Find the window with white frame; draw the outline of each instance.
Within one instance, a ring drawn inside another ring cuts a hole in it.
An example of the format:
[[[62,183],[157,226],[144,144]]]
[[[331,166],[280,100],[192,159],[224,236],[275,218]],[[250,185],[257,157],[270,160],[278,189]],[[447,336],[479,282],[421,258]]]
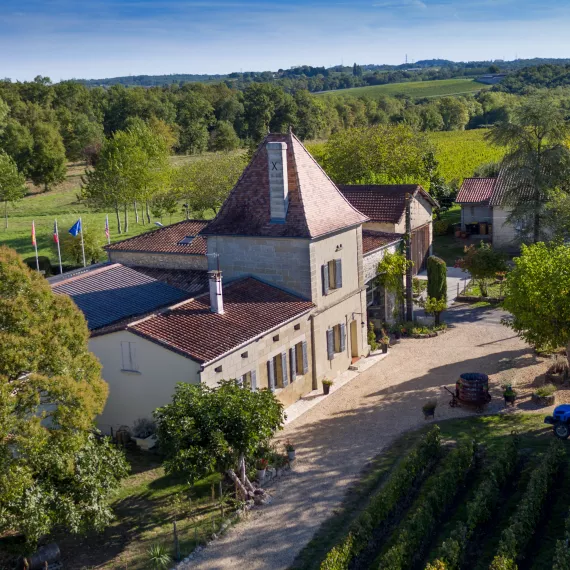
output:
[[[121,345],[122,371],[139,372],[138,364],[136,356],[136,342],[121,341],[120,345]]]

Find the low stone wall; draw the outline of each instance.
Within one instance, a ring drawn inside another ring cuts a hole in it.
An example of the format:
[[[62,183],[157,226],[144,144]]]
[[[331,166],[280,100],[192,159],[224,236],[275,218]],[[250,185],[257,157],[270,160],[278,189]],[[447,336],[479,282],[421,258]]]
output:
[[[504,297],[488,297],[480,296],[462,295],[458,295],[455,300],[459,302],[471,303],[482,302],[482,301],[491,303],[495,304],[496,303],[501,303],[504,299]]]

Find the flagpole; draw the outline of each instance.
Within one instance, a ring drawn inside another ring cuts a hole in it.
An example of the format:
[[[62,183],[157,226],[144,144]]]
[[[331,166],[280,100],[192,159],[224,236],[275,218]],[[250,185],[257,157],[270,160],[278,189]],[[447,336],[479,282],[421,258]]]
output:
[[[36,267],[38,272],[40,272],[39,261],[38,255],[37,242],[35,230],[35,219],[32,223],[33,227],[33,244],[35,249]]]
[[[106,232],[108,244],[108,246],[111,242],[110,237],[110,233],[109,224],[108,215],[106,215]]]
[[[55,230],[56,240],[58,255],[60,274],[62,274],[62,264],[60,247],[59,238],[59,234],[58,230],[57,219],[55,219]]]
[[[83,233],[84,229],[82,223],[81,216],[79,219],[80,223],[81,243],[82,249],[83,261],[84,269],[86,266],[85,252],[84,245]]]

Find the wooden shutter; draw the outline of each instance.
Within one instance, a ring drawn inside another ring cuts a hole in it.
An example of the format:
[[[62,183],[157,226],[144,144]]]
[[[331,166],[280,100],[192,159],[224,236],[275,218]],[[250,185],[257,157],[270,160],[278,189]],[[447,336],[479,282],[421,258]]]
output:
[[[275,375],[274,364],[273,359],[271,359],[267,362],[268,374],[268,386],[270,391],[275,391]]]
[[[282,363],[282,383],[284,389],[289,383],[288,375],[287,370],[287,351],[283,351],[281,355]]]
[[[252,370],[251,373],[251,390],[254,391],[257,389],[256,372],[256,370]]]
[[[346,349],[346,324],[341,322],[340,327],[340,352],[344,352]]]
[[[290,366],[291,378],[291,382],[294,382],[297,374],[296,350],[296,348],[294,345],[290,350]]]
[[[329,360],[333,360],[334,356],[334,333],[333,329],[329,329],[326,331],[327,343],[327,355]]]
[[[308,361],[307,342],[303,340],[302,344],[302,348],[303,366],[303,374],[307,374],[309,370]]]
[[[335,287],[339,290],[342,286],[342,260],[340,259],[336,259],[335,262]]]
[[[325,264],[321,266],[322,273],[323,295],[328,295],[329,291],[329,273],[328,264]]]

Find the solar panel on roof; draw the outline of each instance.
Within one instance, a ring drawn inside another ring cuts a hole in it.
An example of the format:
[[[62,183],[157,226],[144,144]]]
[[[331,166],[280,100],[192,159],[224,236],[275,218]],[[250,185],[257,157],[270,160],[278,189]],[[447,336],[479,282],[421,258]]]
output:
[[[185,237],[176,244],[178,245],[186,245],[190,244],[194,240],[196,236],[187,236]]]

